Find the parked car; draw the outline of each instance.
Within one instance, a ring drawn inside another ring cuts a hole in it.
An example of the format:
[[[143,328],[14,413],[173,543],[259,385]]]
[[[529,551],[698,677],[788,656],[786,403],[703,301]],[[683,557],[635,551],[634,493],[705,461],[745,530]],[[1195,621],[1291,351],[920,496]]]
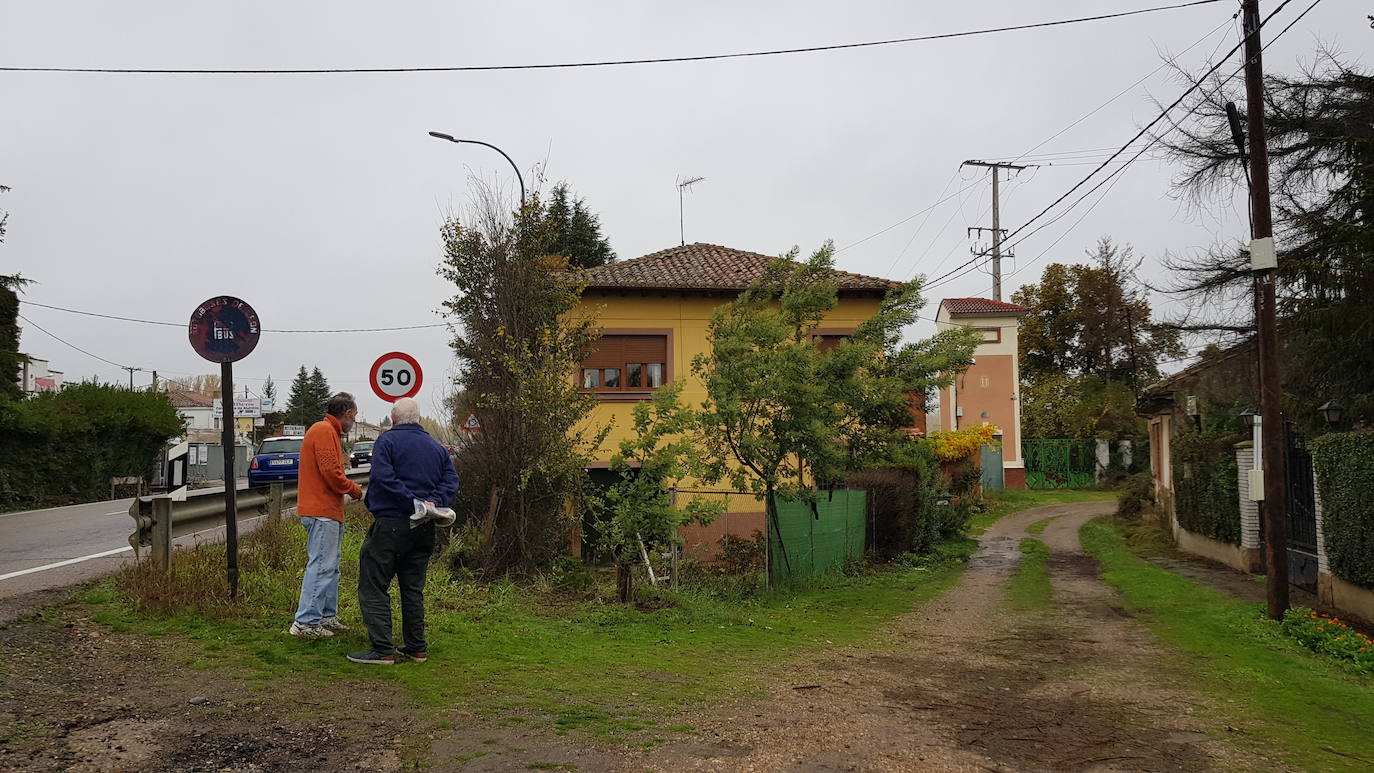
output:
[[[249,465],[248,477],[250,486],[264,486],[269,484],[282,482],[293,483],[298,480],[300,451],[304,436],[280,436],[266,438],[261,444]]]
[[[356,467],[370,464],[374,442],[372,441],[361,441],[354,444],[349,459],[349,467]]]

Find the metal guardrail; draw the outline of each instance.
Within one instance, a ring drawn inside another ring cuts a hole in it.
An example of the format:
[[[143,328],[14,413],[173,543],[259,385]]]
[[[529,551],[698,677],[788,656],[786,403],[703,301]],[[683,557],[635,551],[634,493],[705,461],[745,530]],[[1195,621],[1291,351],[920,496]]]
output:
[[[151,547],[153,560],[165,567],[170,567],[172,541],[177,538],[222,526],[225,522],[224,489],[220,487],[188,492],[184,501],[174,501],[168,495],[136,497],[128,510],[136,525],[129,537],[129,544],[136,550],[142,547]],[[297,501],[297,486],[278,483],[264,488],[240,488],[236,496],[236,519],[240,522],[267,515],[278,515]],[[345,473],[349,479],[364,486],[369,482],[370,468],[354,468]]]

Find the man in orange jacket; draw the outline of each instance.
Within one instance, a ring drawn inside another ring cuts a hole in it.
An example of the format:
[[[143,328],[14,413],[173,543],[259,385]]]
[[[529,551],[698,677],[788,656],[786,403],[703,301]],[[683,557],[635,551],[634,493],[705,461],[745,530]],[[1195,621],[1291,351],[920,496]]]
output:
[[[337,618],[344,502],[345,495],[359,500],[362,496],[361,486],[346,478],[341,436],[352,427],[356,419],[357,407],[352,395],[341,392],[329,398],[324,419],[312,425],[306,433],[300,451],[297,513],[307,532],[308,559],[295,618],[289,630],[290,635],[301,637],[328,637],[347,627]]]

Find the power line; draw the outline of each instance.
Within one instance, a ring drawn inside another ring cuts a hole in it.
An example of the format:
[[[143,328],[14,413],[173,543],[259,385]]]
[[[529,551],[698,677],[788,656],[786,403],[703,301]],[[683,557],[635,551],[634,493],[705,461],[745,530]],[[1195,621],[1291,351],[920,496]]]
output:
[[[1193,0],[1187,2],[1100,15],[990,28],[872,41],[759,51],[672,57],[555,63],[418,67],[213,69],[209,68],[120,68],[1,66],[0,71],[13,72],[190,75],[275,75],[475,72],[580,68],[694,62],[811,53],[951,39],[1100,21],[1211,4],[1223,0]]]
[[[131,367],[113,361],[91,352],[75,345],[63,339],[28,319],[21,314],[17,314],[18,318],[47,335],[51,338],[75,350],[88,356],[127,371]]]
[[[1012,159],[1013,163],[1024,158],[1031,158],[1032,153],[1070,130],[1108,106],[1169,65],[1165,62],[1090,111],[1049,137]],[[949,197],[941,198],[928,207],[911,214],[891,225],[835,251],[838,253],[879,236],[937,207],[950,199],[963,193],[978,185],[982,181],[976,178],[971,184],[962,188]],[[1184,49],[1179,55],[1186,53],[1202,43],[1222,28],[1230,25],[1237,16],[1233,15]],[[1081,152],[1110,152],[1116,148],[1088,149]],[[1039,155],[1049,157],[1057,154],[1047,152]],[[911,273],[915,273],[914,267]]]
[[[446,327],[448,323],[431,323],[416,325],[370,328],[330,329],[279,329],[263,328],[262,332],[285,334],[361,333],[388,332]],[[38,307],[91,317],[162,326],[186,328],[187,323],[160,321],[106,314],[49,305],[21,299],[21,303]]]
[[[1203,86],[1208,78],[1223,66],[1228,59],[1244,46],[1244,38],[1204,73],[1182,94],[1149,123],[1101,164],[1053,202],[1009,234],[1008,239],[1024,230],[1066,199],[1131,147],[1191,94]],[[1151,139],[1142,149],[1077,199],[1060,215],[1017,240],[1012,247],[1044,228],[1058,221],[1087,197],[1117,176],[1159,141],[1163,134]],[[940,285],[967,267],[977,262],[979,255],[930,282],[928,288]],[[1265,49],[1288,31],[1322,0],[1315,0],[1312,4],[1269,41]],[[1292,0],[1285,0],[1260,23],[1257,28],[1244,37],[1255,34],[1287,6]],[[1229,82],[1243,66],[1224,80]],[[1177,121],[1174,126],[1165,130],[1165,135],[1177,127]],[[1189,115],[1197,109],[1195,105]]]

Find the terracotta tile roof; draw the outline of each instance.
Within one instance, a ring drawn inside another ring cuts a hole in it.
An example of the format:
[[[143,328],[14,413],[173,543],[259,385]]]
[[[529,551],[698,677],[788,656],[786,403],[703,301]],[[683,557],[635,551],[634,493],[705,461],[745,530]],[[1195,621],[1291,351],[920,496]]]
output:
[[[941,301],[941,305],[949,310],[950,316],[1021,316],[1032,310],[1021,305],[980,298],[948,298]]]
[[[212,397],[196,393],[188,392],[167,392],[168,398],[174,407],[179,408],[206,408],[213,407],[214,401]]]
[[[579,276],[590,288],[650,288],[696,290],[743,290],[763,274],[772,256],[703,243],[694,244],[666,249],[637,258],[617,262],[583,271]],[[886,291],[900,284],[891,280],[836,270],[833,275],[841,290],[859,290]]]

